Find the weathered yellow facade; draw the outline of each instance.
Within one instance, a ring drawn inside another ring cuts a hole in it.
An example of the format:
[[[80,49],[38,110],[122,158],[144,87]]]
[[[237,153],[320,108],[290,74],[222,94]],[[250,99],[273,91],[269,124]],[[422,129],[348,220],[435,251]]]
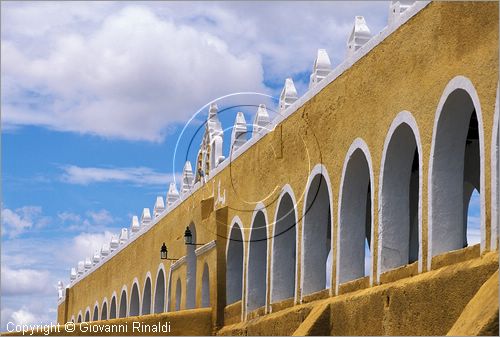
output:
[[[452,265],[456,254],[458,260],[475,259],[491,250],[488,276],[498,267],[498,242],[492,242],[492,218],[492,198],[494,150],[495,107],[498,87],[498,2],[433,2],[425,7],[280,123],[274,129],[236,158],[126,247],[82,279],[71,285],[58,309],[58,322],[63,323],[83,316],[89,307],[91,320],[97,302],[100,317],[104,300],[109,310],[112,297],[116,295],[117,317],[122,290],[126,289],[128,306],[135,279],[138,285],[141,302],[147,275],[151,278],[152,308],[157,278],[161,271],[166,281],[165,298],[169,311],[175,311],[177,280],[181,283],[181,310],[186,308],[187,263],[181,261],[170,273],[172,261],[160,260],[159,249],[164,241],[168,247],[170,257],[184,257],[190,248],[183,243],[185,227],[194,223],[197,243],[209,243],[215,240],[215,247],[198,255],[196,265],[196,308],[201,307],[203,269],[208,265],[212,332],[234,323],[240,323],[240,330],[227,330],[231,333],[274,334],[273,326],[285,323],[277,319],[260,330],[246,330],[242,327],[258,316],[300,305],[308,306],[319,316],[328,315],[328,325],[334,327],[320,332],[347,334],[351,333],[382,334],[391,333],[440,334],[448,331],[428,329],[417,315],[404,324],[415,327],[413,331],[397,329],[397,319],[386,323],[393,328],[357,330],[353,327],[343,328],[335,319],[361,324],[363,317],[380,316],[384,310],[382,288],[407,277],[415,297],[424,297],[430,307],[438,298],[432,292],[447,292],[447,282],[454,283],[452,275],[440,284],[426,280],[437,273],[428,270]],[[484,212],[483,245],[473,248],[432,258],[429,254],[429,174],[432,145],[438,107],[447,86],[464,77],[472,84],[480,103],[481,181],[481,195]],[[418,126],[421,150],[421,259],[415,263],[378,276],[379,206],[380,173],[387,133],[396,116],[403,111],[409,112]],[[370,277],[337,285],[337,247],[340,193],[346,156],[353,142],[359,137],[368,147],[372,189],[372,260]],[[333,253],[331,287],[327,290],[305,296],[301,293],[303,213],[311,172],[322,164],[327,178],[331,212],[331,248]],[[231,228],[237,216],[244,231],[243,289],[246,289],[248,255],[251,226],[257,205],[264,205],[267,219],[267,271],[266,306],[253,312],[246,312],[246,291],[240,301],[226,308],[226,251]],[[282,303],[271,303],[271,261],[273,254],[273,225],[281,192],[286,185],[294,193],[298,223],[296,244],[297,254],[295,297]],[[348,308],[354,300],[346,294],[370,287],[357,295],[355,302],[380,301],[381,305],[365,306],[361,312]],[[332,314],[324,314],[318,307],[329,297],[338,304],[328,307]],[[476,291],[489,278],[470,273]],[[217,201],[218,184],[225,192],[225,205],[221,206]],[[426,288],[426,281],[439,286]],[[454,322],[460,311],[450,316]],[[402,295],[400,307],[406,306]]]

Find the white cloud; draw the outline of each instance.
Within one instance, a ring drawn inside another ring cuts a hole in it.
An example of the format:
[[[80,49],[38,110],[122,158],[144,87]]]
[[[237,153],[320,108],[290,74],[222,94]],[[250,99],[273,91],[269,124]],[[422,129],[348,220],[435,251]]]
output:
[[[58,130],[98,135],[104,137],[136,140],[161,141],[176,122],[183,122],[205,103],[224,94],[241,91],[269,92],[264,83],[280,84],[288,76],[310,72],[317,48],[327,48],[335,65],[344,59],[346,42],[355,15],[365,15],[374,34],[385,25],[388,3],[384,2],[320,2],[312,4],[307,2],[273,3],[206,3],[202,6],[189,2],[176,3],[120,4],[85,4],[81,3],[2,5],[2,121],[7,128],[23,125],[37,125]],[[306,88],[307,76],[303,76],[298,88]]]
[[[109,242],[113,233],[109,231],[106,231],[102,233],[82,233],[73,238],[70,244],[65,251],[63,259],[64,260],[75,265],[76,265],[79,260],[83,260],[87,257],[92,257],[96,250],[100,250],[103,244]]]
[[[8,208],[2,208],[2,235],[6,235],[12,238],[17,236],[29,230],[36,228],[40,228],[47,224],[50,218],[42,216],[42,208],[38,206],[25,206],[23,207],[12,210]]]
[[[65,182],[73,184],[86,185],[93,183],[114,182],[128,182],[137,185],[160,185],[165,186],[174,179],[174,176],[170,174],[160,173],[146,167],[116,168],[81,167],[73,165],[70,165],[62,168],[64,172],[61,178]]]
[[[2,80],[5,84],[3,92],[3,123],[16,125],[35,124],[58,130],[94,134],[106,137],[136,140],[161,141],[165,135],[169,124],[183,121],[206,102],[221,95],[236,91],[251,90],[264,91],[262,67],[258,56],[250,53],[235,54],[230,52],[226,43],[214,35],[166,20],[162,20],[148,9],[136,6],[130,6],[108,16],[96,30],[87,36],[77,32],[59,33],[53,42],[50,54],[43,56],[32,56],[27,54],[22,46],[11,40],[2,40]]]
[[[39,294],[43,294],[52,291],[55,293],[55,286],[51,284],[49,272],[44,270],[26,269],[11,269],[10,267],[2,265],[1,270],[2,278],[1,289],[2,295],[18,295]]]

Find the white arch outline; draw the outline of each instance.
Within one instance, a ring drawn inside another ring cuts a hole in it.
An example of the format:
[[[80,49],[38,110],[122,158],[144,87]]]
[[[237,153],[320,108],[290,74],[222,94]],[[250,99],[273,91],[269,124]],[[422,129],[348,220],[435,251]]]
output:
[[[139,315],[141,316],[142,315],[144,300],[145,289],[148,277],[150,281],[150,293],[151,291],[150,298],[150,307],[149,314],[153,313],[152,312],[151,308],[153,307],[153,292],[152,294],[153,289],[151,272],[149,271],[148,271],[144,279],[142,295],[141,299],[141,303]]]
[[[126,305],[125,313],[125,317],[129,317],[128,314],[129,309],[128,309],[130,305],[129,301],[128,290],[126,285],[123,285],[123,286],[120,292],[120,299],[118,304],[117,302],[117,318],[121,318],[120,315],[122,300],[122,295],[125,290],[125,298],[127,302]]]
[[[90,308],[88,305],[87,308],[85,310],[85,316],[83,318],[82,322],[90,322],[92,321],[91,318],[92,318]],[[88,312],[89,316],[89,320],[87,321],[85,319],[87,315]]]
[[[492,215],[491,225],[490,246],[492,251],[498,249],[497,244],[498,227],[500,226],[500,210],[499,208],[500,200],[498,200],[499,193],[498,188],[499,184],[497,172],[500,168],[500,157],[499,159],[497,144],[499,135],[498,132],[500,122],[499,109],[499,83],[497,86],[495,108],[493,126],[491,149],[491,187],[492,185],[491,194],[491,217]]]
[[[347,166],[352,156],[356,150],[360,149],[363,153],[367,162],[370,176],[371,202],[371,231],[370,235],[371,257],[372,257],[370,274],[369,276],[370,286],[373,286],[373,266],[378,262],[378,255],[377,257],[377,261],[374,261],[375,256],[373,248],[374,246],[374,202],[375,190],[374,177],[371,153],[367,144],[362,138],[358,137],[353,141],[348,150],[344,159],[341,180],[339,188],[337,215],[337,234],[336,243],[337,247],[336,256],[336,273],[335,277],[336,285],[335,294],[338,295],[339,285],[339,279],[340,275],[339,271],[340,267],[340,262],[339,258],[340,252],[341,208],[343,194],[342,196]]]
[[[70,319],[71,322],[76,323],[75,320],[75,315],[73,314]]]
[[[108,319],[111,319],[110,315],[111,313],[111,306],[113,301],[113,297],[115,300],[115,318],[112,319],[118,318],[119,310],[119,306],[116,291],[113,291],[112,295],[111,295],[109,304],[108,313]]]
[[[296,271],[299,272],[299,266],[300,268],[300,304],[304,296],[302,291],[304,286],[304,275],[303,270],[305,254],[304,245],[304,232],[305,230],[304,221],[307,211],[307,198],[312,182],[317,175],[322,175],[322,176],[326,183],[329,197],[330,210],[331,238],[331,249],[333,254],[334,246],[334,224],[333,220],[334,216],[333,199],[331,180],[330,181],[328,170],[324,164],[319,163],[314,166],[309,175],[304,192],[304,196],[303,209],[302,216],[300,220],[301,228],[300,230],[302,237],[300,241],[300,265],[297,266]],[[330,294],[331,294],[334,277],[331,277],[330,290]],[[333,255],[332,258],[332,263],[331,270],[333,273]],[[299,244],[299,241],[296,243]],[[297,263],[299,262],[297,259]]]
[[[77,319],[75,323],[80,323],[84,321],[84,316],[83,318],[82,310],[79,310],[77,317]],[[80,320],[80,322],[78,322],[78,317]]]
[[[97,309],[97,321],[101,320],[100,319],[99,312],[100,314],[100,307],[98,301],[96,300],[94,304],[93,310],[92,313],[92,318],[91,320],[93,323],[94,319],[94,314],[96,307]]]
[[[393,137],[394,133],[401,125],[405,124],[409,126],[412,131],[416,144],[419,157],[419,185],[418,189],[419,193],[418,206],[418,223],[419,241],[418,264],[418,271],[422,272],[423,263],[422,254],[423,248],[422,211],[423,167],[423,156],[420,133],[419,131],[418,124],[411,112],[404,110],[399,112],[393,120],[386,135],[381,161],[379,176],[378,201],[378,226],[377,269],[377,282],[380,282],[381,269],[382,231],[382,195],[384,180],[384,171],[388,147]]]
[[[459,74],[449,81],[445,87],[441,95],[435,112],[428,172],[428,231],[427,239],[428,243],[427,256],[427,267],[430,271],[433,255],[432,251],[433,213],[433,204],[432,181],[434,162],[434,156],[436,139],[438,123],[442,113],[444,105],[447,101],[449,96],[457,89],[463,90],[467,93],[471,100],[475,109],[478,122],[479,143],[480,153],[480,185],[481,191],[480,195],[481,205],[481,222],[480,226],[481,230],[481,253],[485,248],[485,241],[486,237],[485,228],[485,195],[484,191],[485,185],[485,168],[484,145],[484,127],[481,107],[478,95],[476,90],[470,79]]]
[[[244,227],[243,223],[237,215],[233,217],[229,230],[229,235],[227,239],[226,250],[226,269],[227,267],[227,259],[230,239],[232,231],[234,226],[237,225],[240,231],[242,239],[243,252],[242,271],[242,285],[241,304],[242,308],[241,309],[241,321],[245,320],[244,309],[246,301],[246,266],[245,259],[247,251]],[[225,277],[227,278],[227,272]],[[227,279],[226,281],[227,284]]]
[[[265,303],[264,305],[266,314],[269,305],[268,301],[267,290],[268,286],[267,282],[268,276],[268,268],[269,246],[268,229],[269,223],[267,214],[267,210],[265,206],[262,202],[258,202],[253,212],[250,224],[249,233],[248,245],[247,254],[248,254],[246,259],[245,266],[246,273],[245,278],[245,282],[246,286],[244,290],[245,294],[245,301],[243,310],[245,319],[246,320],[248,316],[248,280],[249,272],[248,272],[250,257],[250,246],[254,221],[255,221],[255,218],[259,212],[263,213],[266,225],[265,227],[266,237],[266,274],[265,278],[266,280],[265,299]]]
[[[181,275],[179,275],[176,277],[175,286],[175,305],[172,312],[176,312],[184,310],[186,310],[185,306],[183,310],[182,306],[182,292],[183,288],[182,284]],[[181,297],[177,298],[177,284],[180,283],[180,296]],[[179,310],[177,310],[177,304],[179,300]],[[186,299],[185,300],[186,302]]]
[[[104,297],[100,308],[100,320],[103,320],[102,315],[103,311],[103,307],[105,303],[106,305],[106,320],[110,319],[109,318],[109,305],[107,297]]]
[[[138,310],[139,312],[138,316],[142,315],[141,314],[142,304],[142,299],[140,289],[140,284],[137,277],[135,277],[132,282],[131,290],[130,294],[130,298],[128,299],[129,303],[127,313],[127,317],[131,317],[130,314],[130,310],[132,302],[132,297],[134,285],[137,285],[137,289],[139,301],[139,306]]]
[[[296,239],[295,246],[295,269],[294,292],[294,303],[298,303],[298,294],[297,290],[299,285],[298,278],[298,270],[299,252],[298,247],[299,235],[298,222],[299,224],[298,215],[297,204],[296,200],[295,195],[292,188],[288,183],[282,189],[279,197],[277,201],[274,215],[274,219],[272,233],[270,240],[271,241],[270,260],[270,280],[269,284],[270,290],[269,301],[272,305],[273,301],[272,297],[273,291],[273,280],[274,272],[273,268],[274,258],[274,248],[276,229],[276,221],[281,203],[284,196],[288,194],[292,201],[294,214],[295,218],[295,235]]]
[[[166,312],[168,307],[166,307],[167,303],[167,285],[168,281],[166,277],[165,267],[163,263],[160,263],[157,270],[156,275],[154,287],[154,296],[152,296],[152,301],[153,313],[155,313],[154,311],[155,307],[157,292],[158,280],[158,276],[161,270],[163,272],[164,286],[164,301],[163,305],[162,312]]]

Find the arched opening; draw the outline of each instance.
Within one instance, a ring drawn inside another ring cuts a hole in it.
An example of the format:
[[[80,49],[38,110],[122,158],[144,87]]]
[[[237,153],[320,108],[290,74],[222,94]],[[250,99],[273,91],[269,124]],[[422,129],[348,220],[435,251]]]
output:
[[[406,123],[402,123],[389,135],[390,140],[385,150],[385,156],[381,172],[380,219],[380,273],[418,260],[419,252],[419,218],[420,160],[415,135],[411,127]]]
[[[87,309],[85,315],[85,322],[90,322],[90,309]]]
[[[433,149],[430,166],[431,170],[430,176],[431,180],[430,186],[431,192],[431,219],[430,232],[432,256],[449,251],[463,248],[468,246],[467,237],[467,215],[470,198],[474,189],[481,193],[480,137],[478,120],[474,104],[468,93],[462,89],[456,89],[448,95],[437,120],[433,143]],[[479,215],[479,224],[483,220]]]
[[[210,307],[210,288],[209,273],[209,269],[207,264],[205,263],[202,276],[202,300],[201,307]]]
[[[247,278],[247,313],[265,305],[266,301],[267,258],[267,227],[266,218],[263,211],[259,210],[254,217],[252,225],[249,243]]]
[[[242,300],[243,260],[243,240],[241,228],[238,223],[235,223],[231,230],[228,243],[226,270],[226,302],[228,305],[236,302]]]
[[[111,301],[110,308],[109,317],[110,319],[114,319],[116,318],[117,310],[116,298],[117,297],[113,296]]]
[[[96,304],[93,311],[93,316],[92,321],[98,321],[99,319],[98,306],[97,302]]]
[[[177,311],[181,310],[182,294],[182,288],[181,281],[182,280],[178,279],[176,285],[175,306],[175,310]]]
[[[186,245],[187,252],[186,256],[187,268],[186,291],[186,308],[189,309],[195,308],[196,292],[196,261],[197,261],[195,252],[196,246],[194,245]],[[196,243],[196,230],[195,226],[192,222],[189,227],[193,237],[192,238],[194,243]]]
[[[371,202],[372,198],[370,172],[370,167],[364,152],[361,148],[355,148],[351,154],[346,157],[347,163],[344,168],[340,199],[339,224],[338,265],[337,271],[338,284],[357,279],[369,274],[371,263],[371,220],[372,211]]]
[[[140,313],[140,297],[137,283],[134,283],[131,291],[130,308],[129,316],[138,316]]]
[[[120,318],[128,317],[127,316],[127,297],[126,290],[124,289],[121,294],[120,300],[119,317]]]
[[[310,182],[306,197],[303,221],[303,232],[302,295],[310,294],[324,289],[330,286],[326,284],[327,278],[330,279],[328,274],[331,270],[327,263],[331,248],[331,216],[329,188],[326,180],[322,172],[314,175]]]
[[[275,302],[289,298],[294,297],[295,291],[296,259],[296,240],[297,222],[294,203],[292,198],[289,193],[284,193],[279,202],[275,223],[273,239],[272,274],[271,301]]]
[[[146,280],[143,292],[142,309],[142,315],[146,315],[151,313],[151,280],[149,276],[146,279]]]
[[[77,321],[77,323],[81,323],[82,321],[82,317],[81,313],[79,313]]]
[[[108,319],[107,314],[108,314],[107,311],[108,310],[107,307],[107,300],[106,300],[102,302],[104,303],[103,304],[101,310],[101,320],[106,320]]]
[[[156,282],[155,292],[154,305],[154,313],[160,313],[164,311],[165,303],[165,279],[164,272],[161,268],[158,272]]]
[[[464,187],[464,195],[467,196],[468,194],[468,199],[466,199],[466,205],[464,210],[466,214],[465,216],[467,221],[466,228],[466,241],[469,246],[481,243],[480,221],[481,217],[480,208],[480,196],[479,192],[475,189],[469,193],[470,189],[470,185]]]

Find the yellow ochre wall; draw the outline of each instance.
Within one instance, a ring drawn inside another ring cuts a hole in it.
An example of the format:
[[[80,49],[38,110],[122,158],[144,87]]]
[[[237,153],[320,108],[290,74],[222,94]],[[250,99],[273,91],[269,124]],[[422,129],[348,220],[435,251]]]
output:
[[[389,127],[397,114],[404,110],[411,112],[418,125],[421,139],[423,166],[422,173],[422,264],[424,273],[428,262],[428,182],[429,162],[436,109],[446,85],[459,74],[469,79],[477,92],[481,106],[484,141],[483,148],[485,184],[480,193],[485,196],[486,249],[490,248],[491,220],[491,145],[496,94],[498,83],[498,2],[435,2],[430,4],[378,45],[270,132],[169,213],[147,232],[83,279],[70,287],[66,300],[58,309],[58,322],[66,322],[89,306],[92,314],[95,301],[101,307],[103,298],[107,297],[109,310],[112,294],[115,290],[119,301],[122,286],[126,285],[129,299],[133,280],[138,277],[141,298],[147,271],[152,274],[152,291],[153,297],[159,264],[163,262],[168,283],[170,262],[161,261],[158,253],[162,243],[166,241],[170,256],[178,258],[187,254],[183,239],[184,228],[191,223],[195,224],[198,243],[207,243],[216,239],[216,248],[198,257],[197,274],[197,306],[201,303],[201,279],[205,260],[209,264],[211,304],[214,308],[213,317],[216,326],[221,326],[225,299],[225,254],[231,221],[236,215],[243,221],[245,241],[249,239],[251,222],[256,203],[261,202],[265,205],[268,222],[268,237],[272,237],[272,227],[275,217],[277,199],[283,186],[289,184],[295,194],[298,219],[302,219],[306,186],[312,167],[321,163],[326,167],[331,184],[332,234],[333,263],[331,295],[334,295],[335,285],[339,190],[345,157],[350,146],[356,138],[362,138],[369,147],[373,172],[373,226],[374,232],[372,268],[372,279],[376,281],[378,242],[378,202],[379,176],[384,144]],[[172,304],[175,296],[175,282],[179,275],[182,283],[184,309],[186,296],[185,263],[173,272],[171,286]],[[226,207],[212,209],[214,189],[216,199],[218,183],[226,193]],[[302,221],[298,221],[298,256],[301,256]],[[270,281],[271,254],[268,254],[268,285]],[[244,266],[247,262],[248,242],[245,243]],[[301,279],[301,269],[299,257],[297,278]],[[271,238],[268,242],[268,253],[273,245]],[[300,300],[300,285],[295,297]],[[66,304],[66,313],[62,308]]]

